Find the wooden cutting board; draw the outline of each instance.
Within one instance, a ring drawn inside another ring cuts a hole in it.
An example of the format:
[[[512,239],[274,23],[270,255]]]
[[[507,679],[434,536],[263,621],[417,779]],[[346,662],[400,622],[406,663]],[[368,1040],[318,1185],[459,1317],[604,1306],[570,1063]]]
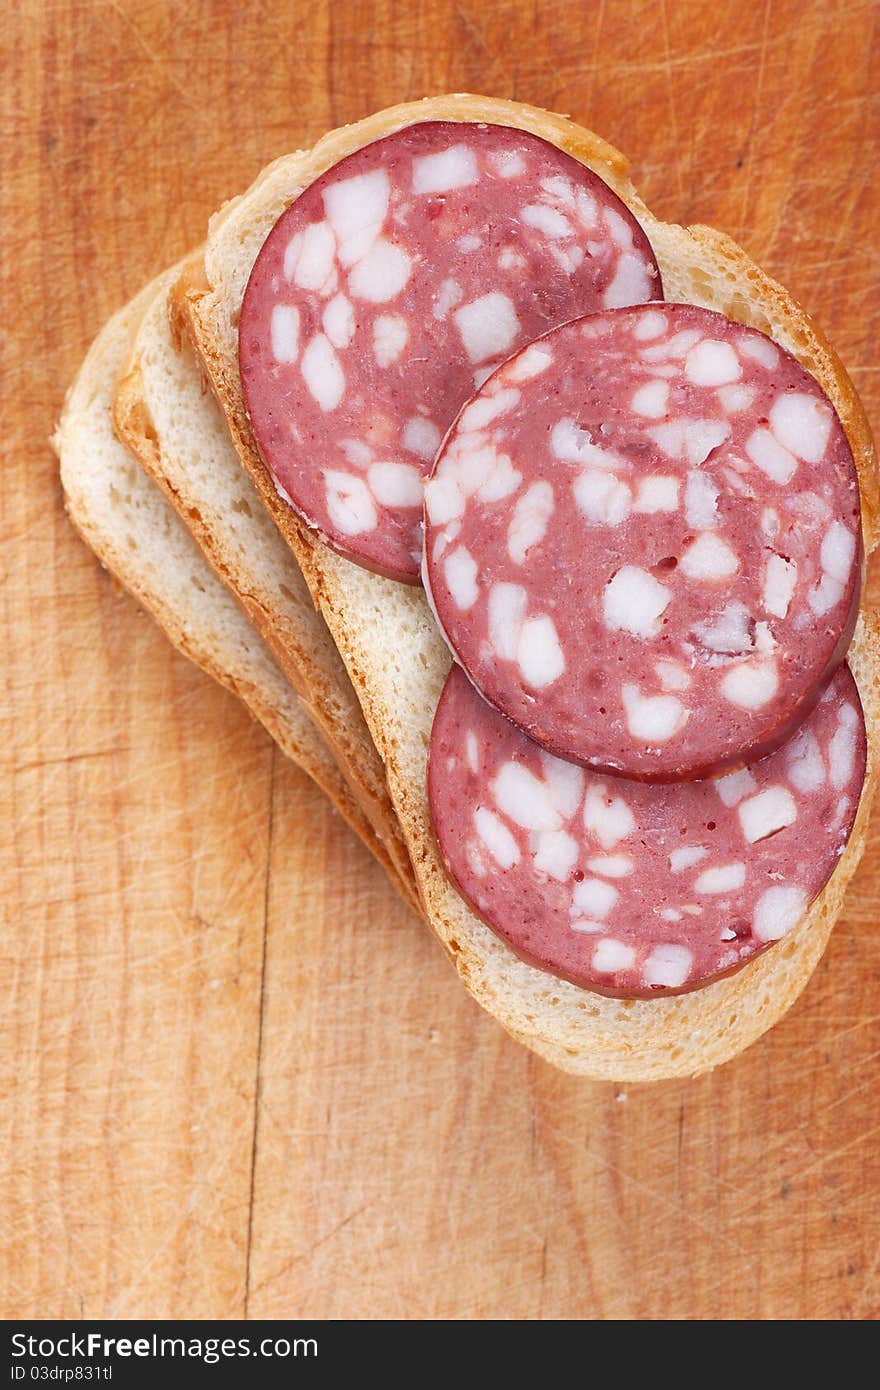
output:
[[[47,439],[83,350],[110,311],[201,238],[208,214],[272,157],[390,102],[448,90],[477,90],[567,110],[630,153],[642,193],[661,216],[723,227],[807,304],[834,341],[876,419],[880,407],[878,227],[879,6],[818,0],[528,4],[514,0],[380,0],[264,6],[154,0],[26,0],[2,19],[2,380],[4,388],[2,858],[5,1118],[3,1312],[6,1316],[678,1318],[871,1318],[880,1311],[877,1088],[880,1083],[880,821],[826,957],[802,1000],[768,1038],[718,1073],[693,1082],[624,1088],[563,1077],[518,1047],[464,994],[441,952],[318,795],[232,700],[180,657],[92,559],[66,521]]]

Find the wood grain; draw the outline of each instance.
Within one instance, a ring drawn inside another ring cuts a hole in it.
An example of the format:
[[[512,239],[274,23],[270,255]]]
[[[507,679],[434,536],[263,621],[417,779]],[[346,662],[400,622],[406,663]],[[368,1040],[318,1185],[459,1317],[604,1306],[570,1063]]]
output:
[[[85,346],[109,312],[200,237],[209,213],[273,156],[390,102],[448,90],[474,89],[567,110],[630,153],[642,192],[660,215],[723,227],[806,303],[836,343],[876,419],[880,398],[880,275],[876,253],[880,27],[878,4],[813,0],[604,3],[416,0],[260,4],[26,0],[0,18],[2,373],[6,408],[2,518],[2,835],[4,1132],[2,1312],[7,1316],[253,1316],[645,1318],[872,1318],[880,1315],[880,1133],[875,1098],[880,1078],[880,826],[828,952],[804,999],[772,1035],[732,1065],[694,1083],[621,1089],[560,1076],[510,1042],[461,990],[441,955],[317,794],[229,699],[182,660],[96,566],[66,524],[47,438]]]

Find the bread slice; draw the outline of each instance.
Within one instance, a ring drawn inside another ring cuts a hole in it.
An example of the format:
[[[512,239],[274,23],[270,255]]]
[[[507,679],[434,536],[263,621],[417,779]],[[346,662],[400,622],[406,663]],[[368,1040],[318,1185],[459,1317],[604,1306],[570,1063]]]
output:
[[[880,706],[880,632],[874,619],[862,614],[849,658],[863,701],[869,732],[868,772],[853,833],[834,876],[797,929],[738,973],[692,993],[659,999],[622,1001],[588,993],[524,963],[469,910],[446,878],[431,832],[426,800],[425,767],[432,717],[450,659],[421,592],[370,574],[323,547],[278,497],[253,442],[242,400],[237,367],[237,320],[246,280],[262,242],[283,209],[327,167],[365,143],[412,122],[429,119],[488,120],[529,130],[557,144],[603,177],[624,199],[646,230],[659,260],[667,296],[719,310],[778,339],[819,379],[841,415],[859,468],[867,549],[877,542],[880,496],[870,432],[858,398],[832,349],[785,290],[760,271],[731,239],[706,227],[684,228],[659,222],[651,215],[628,180],[626,159],[602,141],[559,116],[511,103],[460,94],[401,106],[326,136],[311,153],[292,155],[269,166],[244,196],[227,205],[211,222],[201,277],[186,276],[176,290],[183,315],[225,414],[241,460],[297,557],[348,668],[374,739],[386,763],[389,786],[418,877],[429,920],[473,996],[518,1039],[562,1069],[592,1077],[639,1081],[702,1073],[739,1053],[781,1017],[801,992],[821,956],[864,846],[868,815],[876,781]]]
[[[109,321],[96,338],[68,395],[52,443],[59,458],[67,509],[73,523],[101,561],[147,609],[179,650],[241,699],[283,751],[323,788],[335,807],[378,858],[409,902],[413,891],[405,887],[328,748],[266,647],[210,568],[156,486],[112,434],[111,407],[120,369],[130,348],[132,336],[155,291],[150,286]]]
[[[205,386],[189,342],[175,342],[168,311],[168,292],[184,268],[182,263],[156,279],[135,335],[117,391],[113,412],[115,431],[164,492],[210,564],[272,650],[278,666],[296,690],[307,713],[320,730],[354,796],[387,851],[411,904],[419,909],[410,861],[388,793],[383,765],[374,746],[344,666],[324,622],[315,607],[298,566],[239,464],[217,405]]]

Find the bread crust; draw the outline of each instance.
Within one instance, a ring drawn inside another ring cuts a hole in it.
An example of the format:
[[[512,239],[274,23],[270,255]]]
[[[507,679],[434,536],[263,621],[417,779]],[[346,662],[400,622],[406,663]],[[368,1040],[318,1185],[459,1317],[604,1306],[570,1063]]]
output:
[[[387,789],[383,765],[371,739],[338,652],[305,587],[296,563],[284,551],[273,557],[288,597],[283,600],[279,584],[261,585],[259,574],[241,564],[229,539],[210,517],[210,511],[187,475],[186,464],[172,455],[181,442],[172,425],[161,428],[150,415],[150,390],[178,393],[177,428],[187,406],[204,440],[210,439],[211,421],[203,416],[214,404],[199,400],[203,387],[195,357],[183,355],[178,333],[173,337],[167,310],[168,290],[192,262],[201,263],[200,252],[161,275],[154,285],[124,364],[111,411],[116,435],[158,484],[217,575],[241,605],[254,627],[264,638],[312,722],[317,725],[351,791],[385,849],[398,881],[396,886],[415,911],[420,911],[412,869]],[[218,444],[235,459],[232,448],[223,437]],[[218,468],[226,461],[216,458]]]
[[[231,615],[216,610],[229,602],[200,557],[190,553],[191,576],[199,579],[205,597],[200,614],[192,610],[184,592],[178,601],[137,562],[126,542],[126,523],[105,516],[96,502],[95,459],[121,493],[126,489],[125,468],[137,469],[135,461],[111,435],[110,408],[119,372],[158,282],[153,283],[109,320],[94,341],[68,394],[52,444],[59,458],[67,512],[76,530],[100,561],[149,612],[172,643],[182,653],[242,701],[253,717],[259,720],[283,752],[315,781],[350,827],[374,853],[410,904],[413,893],[406,893],[391,862],[317,730],[289,692],[284,696],[284,680],[265,650],[244,661],[222,629]],[[174,546],[158,538],[163,525],[177,526],[158,495],[136,520],[142,543],[151,541],[144,528],[155,527],[153,538],[163,561],[171,568],[181,559]],[[245,622],[233,608],[232,613],[236,626]],[[179,576],[180,589],[186,591],[187,576]],[[141,487],[152,490],[153,484],[144,479]]]
[[[237,316],[250,268],[271,226],[304,186],[354,149],[419,120],[487,120],[531,131],[559,146],[605,179],[641,222],[657,254],[668,298],[697,303],[772,334],[814,374],[836,407],[849,439],[859,474],[866,554],[877,544],[880,497],[873,444],[863,409],[848,376],[825,338],[784,288],[760,270],[730,238],[703,226],[681,227],[656,220],[631,185],[626,158],[595,135],[552,113],[495,99],[459,94],[398,106],[323,137],[311,152],[294,154],[269,165],[246,194],[226,205],[211,222],[202,272],[188,274],[174,289],[176,311],[191,337],[228,422],[240,459],[297,558],[343,657],[386,767],[391,794],[407,840],[429,920],[471,993],[511,1034],[561,1069],[596,1078],[635,1081],[699,1074],[737,1055],[784,1014],[804,988],[824,949],[862,852],[876,779],[880,690],[880,629],[873,615],[861,613],[849,658],[862,698],[868,730],[868,768],[852,836],[831,880],[798,926],[783,940],[735,975],[690,994],[655,1000],[614,1000],[586,992],[525,964],[468,910],[445,875],[429,828],[423,765],[430,725],[449,660],[422,595],[359,569],[322,545],[278,496],[254,444],[243,405],[237,367]],[[395,647],[405,658],[393,668],[382,624],[394,629]],[[417,679],[404,663],[406,659],[423,667]]]

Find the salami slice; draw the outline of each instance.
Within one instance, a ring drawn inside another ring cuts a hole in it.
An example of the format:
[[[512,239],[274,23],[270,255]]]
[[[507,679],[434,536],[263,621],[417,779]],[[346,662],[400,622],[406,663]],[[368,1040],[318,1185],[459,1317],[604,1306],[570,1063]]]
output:
[[[257,258],[243,301],[239,342],[240,372],[245,401],[259,449],[280,493],[327,542],[362,565],[403,581],[417,582],[421,550],[423,478],[455,413],[499,361],[537,335],[577,315],[662,297],[657,261],[639,224],[600,178],[554,146],[524,131],[492,125],[426,121],[361,148],[317,179],[280,218]]]
[[[817,382],[789,355],[763,335],[692,305],[659,304],[601,314],[556,329],[515,356],[492,376],[462,412],[440,451],[426,494],[425,579],[440,624],[454,653],[484,696],[547,749],[590,766],[650,781],[704,776],[751,760],[776,747],[801,720],[846,651],[854,625],[862,573],[858,476],[842,425]]]
[[[435,716],[429,754],[428,793],[433,826],[448,872],[475,912],[523,958],[582,987],[633,997],[691,990],[740,967],[796,925],[831,875],[851,831],[866,770],[866,734],[858,692],[848,668],[841,667],[800,730],[784,746],[756,764],[716,780],[654,785],[606,777],[546,753],[482,700],[459,667],[453,666]]]

